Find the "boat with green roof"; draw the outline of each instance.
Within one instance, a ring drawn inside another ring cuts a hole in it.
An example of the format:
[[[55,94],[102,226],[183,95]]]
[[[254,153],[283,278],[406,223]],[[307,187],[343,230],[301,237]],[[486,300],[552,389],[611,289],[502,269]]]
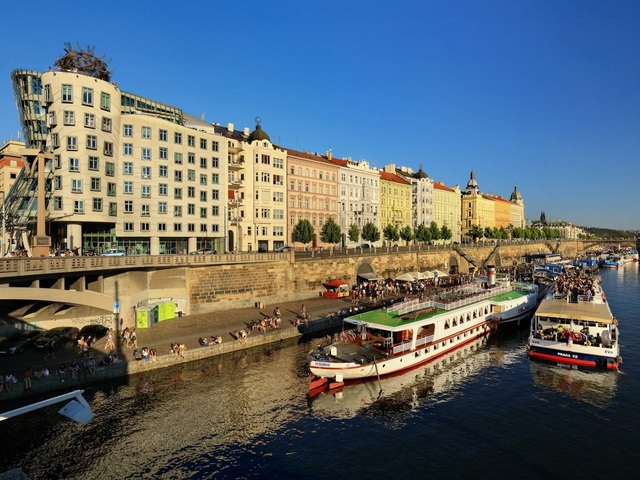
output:
[[[501,321],[518,318],[522,315],[533,313],[537,304],[536,285],[511,282],[507,276],[496,281],[495,267],[489,266],[487,277],[478,277],[472,282],[453,289],[441,290],[432,295],[406,299],[391,306],[352,315],[345,318],[343,330],[332,343],[320,346],[309,352],[307,363],[312,375],[310,389],[316,390],[326,387],[330,380],[333,386],[339,386],[349,381],[380,377],[410,369],[438,358],[489,334],[496,329]]]

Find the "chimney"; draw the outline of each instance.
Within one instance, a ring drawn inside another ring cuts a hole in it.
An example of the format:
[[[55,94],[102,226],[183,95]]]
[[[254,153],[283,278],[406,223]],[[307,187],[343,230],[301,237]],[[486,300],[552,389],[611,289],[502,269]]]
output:
[[[330,161],[332,158],[332,154],[331,150],[330,150],[326,152],[326,156]]]
[[[227,128],[229,132],[233,132],[234,130],[234,124],[229,122],[227,125]]]
[[[243,130],[244,137],[245,136],[249,136],[250,132],[248,127],[244,127]]]

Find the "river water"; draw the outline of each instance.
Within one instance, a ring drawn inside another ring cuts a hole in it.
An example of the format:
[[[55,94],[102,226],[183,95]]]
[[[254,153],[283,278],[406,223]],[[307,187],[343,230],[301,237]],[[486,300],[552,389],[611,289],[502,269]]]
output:
[[[640,325],[636,317],[640,307],[640,282],[637,262],[621,269],[601,271],[608,302],[620,323],[623,361],[622,372],[588,373],[529,362],[524,345],[527,330],[505,331],[437,363],[391,378],[345,388],[341,394],[308,398],[304,357],[316,342],[284,344],[148,374],[86,390],[85,395],[96,416],[87,426],[78,425],[55,412],[61,405],[1,422],[2,451],[0,472],[19,466],[32,479],[93,479],[272,478],[347,479],[396,477],[553,479],[579,478],[583,479],[636,478],[640,465],[640,415],[638,407],[640,364]]]

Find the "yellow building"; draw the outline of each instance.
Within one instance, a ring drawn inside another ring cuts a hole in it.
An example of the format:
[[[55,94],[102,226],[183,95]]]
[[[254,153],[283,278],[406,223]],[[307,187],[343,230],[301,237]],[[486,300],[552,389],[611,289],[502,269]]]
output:
[[[452,188],[445,186],[443,182],[434,182],[433,187],[433,202],[434,220],[439,227],[446,226],[451,230],[452,234],[451,242],[461,242],[461,220],[460,216],[461,208],[461,193],[458,184]]]
[[[380,227],[383,231],[387,225],[391,224],[395,226],[400,230],[406,226],[412,227],[412,186],[410,182],[395,174],[395,165],[387,165],[384,170],[380,170]]]

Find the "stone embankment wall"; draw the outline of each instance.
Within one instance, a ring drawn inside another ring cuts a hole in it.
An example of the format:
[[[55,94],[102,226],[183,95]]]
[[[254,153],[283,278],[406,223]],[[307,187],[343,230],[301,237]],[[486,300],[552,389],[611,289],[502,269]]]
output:
[[[264,334],[252,335],[242,340],[225,342],[215,345],[186,350],[183,358],[170,353],[158,355],[156,361],[126,361],[115,365],[97,366],[95,374],[91,377],[88,372],[79,372],[78,378],[73,380],[69,373],[63,383],[54,371],[46,378],[32,380],[32,393],[51,392],[58,390],[67,390],[71,387],[82,387],[96,382],[143,373],[149,371],[171,367],[213,357],[224,354],[248,349],[300,337],[301,335],[296,328],[287,328],[268,331]],[[24,395],[24,389],[21,381],[12,386],[11,390],[3,392],[3,399],[9,399]]]
[[[256,264],[241,264],[187,269],[187,289],[189,293],[188,310],[190,314],[204,313],[225,309],[241,308],[260,303],[271,304],[282,302],[301,300],[321,295],[324,290],[323,283],[335,278],[339,278],[351,284],[356,282],[358,273],[364,271],[372,272],[380,278],[393,278],[403,273],[414,271],[438,270],[447,271],[453,266],[457,266],[459,272],[468,272],[471,264],[453,249],[420,250],[388,252],[384,249],[377,249],[376,253],[341,255],[332,256],[327,253],[314,257],[304,257],[276,263]],[[463,251],[478,265],[512,266],[515,262],[519,264],[526,253],[550,253],[550,247],[542,242],[501,246],[492,245],[469,248]],[[563,256],[574,257],[581,247],[577,242],[562,242]]]

